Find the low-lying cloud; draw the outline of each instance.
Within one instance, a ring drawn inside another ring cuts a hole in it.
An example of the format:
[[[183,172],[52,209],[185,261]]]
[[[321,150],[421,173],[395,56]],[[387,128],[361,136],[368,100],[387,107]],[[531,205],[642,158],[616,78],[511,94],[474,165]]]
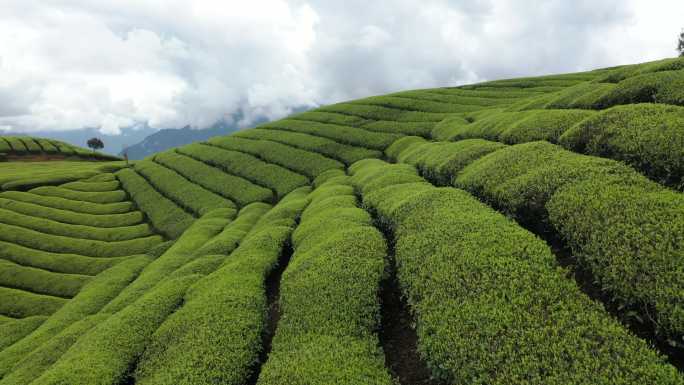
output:
[[[137,0],[69,1],[49,0],[43,1],[3,0],[0,15],[0,130],[27,131],[65,130],[96,126],[102,133],[116,134],[121,128],[144,122],[155,128],[204,127],[239,114],[247,126],[257,117],[279,118],[302,106],[313,106],[397,90],[454,85],[496,78],[574,71],[672,56],[684,9],[681,1],[520,1],[479,0],[465,1],[430,0],[348,1],[343,2],[291,0],[215,1],[141,1]]]

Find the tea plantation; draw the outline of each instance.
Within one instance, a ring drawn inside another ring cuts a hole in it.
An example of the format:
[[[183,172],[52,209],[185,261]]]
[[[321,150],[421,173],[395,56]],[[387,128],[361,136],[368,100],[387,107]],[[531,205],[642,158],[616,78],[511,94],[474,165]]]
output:
[[[577,73],[495,81],[458,87],[407,91],[329,105],[235,133],[166,151],[130,164],[56,141],[26,137],[0,137],[0,317],[0,385],[250,384],[545,384],[684,384],[684,58]]]

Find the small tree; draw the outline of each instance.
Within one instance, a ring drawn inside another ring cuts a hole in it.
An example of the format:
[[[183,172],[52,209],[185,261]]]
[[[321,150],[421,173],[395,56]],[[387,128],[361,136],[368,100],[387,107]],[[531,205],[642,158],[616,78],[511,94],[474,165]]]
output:
[[[101,139],[94,137],[87,141],[87,146],[93,150],[93,151],[101,149],[105,146]]]
[[[680,57],[684,57],[684,29],[683,29],[679,36],[679,38],[677,50],[679,51],[679,55]]]

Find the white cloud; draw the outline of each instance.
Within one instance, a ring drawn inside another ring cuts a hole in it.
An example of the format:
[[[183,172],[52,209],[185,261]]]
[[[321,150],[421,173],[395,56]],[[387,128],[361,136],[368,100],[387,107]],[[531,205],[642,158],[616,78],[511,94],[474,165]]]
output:
[[[278,118],[301,106],[311,106],[404,89],[453,85],[496,78],[571,71],[649,60],[674,55],[675,37],[683,25],[684,5],[681,1],[552,0],[541,2],[529,0],[412,1],[408,0],[334,2],[317,0],[189,1],[171,0],[70,0],[0,0],[0,127],[4,130],[57,130],[97,127],[104,133],[116,133],[124,126],[146,121],[155,128],[191,126],[204,127],[241,110],[245,126],[258,117]]]

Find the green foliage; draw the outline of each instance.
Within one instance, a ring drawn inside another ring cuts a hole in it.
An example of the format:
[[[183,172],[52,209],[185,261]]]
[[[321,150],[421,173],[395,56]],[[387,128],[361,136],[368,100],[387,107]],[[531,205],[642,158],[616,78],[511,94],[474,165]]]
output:
[[[105,312],[116,313],[164,280],[170,274],[193,259],[195,251],[200,248],[225,228],[233,219],[235,211],[231,209],[216,209],[194,222],[171,247],[147,266],[136,279],[129,285],[113,300],[104,308]]]
[[[75,322],[41,346],[23,358],[16,365],[11,373],[0,380],[1,385],[22,385],[30,383],[58,360],[80,337],[109,316],[108,314],[98,314],[100,315],[88,316],[79,321]]]
[[[25,195],[25,193],[5,194],[0,194],[0,206],[4,209],[31,216],[37,218],[42,218],[66,224],[103,228],[111,228],[135,226],[141,223],[144,219],[143,214],[139,211],[134,211],[118,214],[92,214],[82,213],[39,205],[30,202],[31,195]],[[18,197],[23,198],[21,201],[15,199]],[[10,197],[13,199],[8,199],[4,197]]]
[[[299,149],[275,142],[262,140],[254,140],[232,136],[226,137],[216,137],[209,140],[208,144],[216,146],[224,149],[246,153],[255,156],[263,161],[281,166],[312,179],[322,172],[334,168],[343,169],[344,165],[337,161],[323,156],[319,154]]]
[[[189,181],[177,172],[151,161],[144,160],[136,163],[134,169],[142,176],[160,193],[188,211],[199,217],[212,210],[218,208],[231,208],[235,209],[235,203],[200,186]]]
[[[474,161],[488,154],[504,148],[504,144],[478,139],[468,139],[456,142],[417,142],[407,147],[394,157],[400,162],[414,165],[421,175],[435,184],[444,186],[451,185],[454,178],[461,170]]]
[[[196,159],[223,170],[228,173],[242,177],[254,183],[258,183],[275,191],[279,200],[293,190],[309,183],[309,179],[305,176],[274,164],[265,162],[256,157],[246,153],[226,150],[218,147],[196,143],[176,149],[178,152]]]
[[[63,184],[60,187],[67,189],[78,191],[87,192],[104,192],[118,190],[120,186],[119,182],[115,179],[113,180],[100,182],[80,181],[71,182]]]
[[[0,223],[0,240],[7,242],[16,243],[23,246],[46,251],[64,253],[71,253],[95,257],[116,257],[143,253],[150,248],[162,241],[161,237],[157,235],[151,235],[139,238],[120,241],[113,241],[109,242],[87,239],[74,238],[44,233],[18,226]]]
[[[497,140],[501,134],[516,124],[532,115],[531,111],[525,111],[521,112],[504,112],[492,113],[481,119],[479,119],[472,123],[467,125],[461,125],[447,140],[457,140],[475,138],[493,140]]]
[[[546,108],[555,109],[591,109],[596,108],[598,101],[606,94],[611,92],[615,88],[615,84],[605,83],[598,83],[586,82],[563,90],[557,93],[551,94],[554,97],[546,104]]]
[[[325,156],[339,161],[347,165],[349,165],[361,159],[372,157],[377,158],[381,156],[381,152],[361,147],[356,147],[338,143],[330,139],[302,133],[285,131],[273,128],[269,129],[263,129],[258,128],[236,133],[236,136],[245,138],[261,140],[268,140],[288,145],[305,150],[319,153]]]
[[[443,92],[449,90],[441,89],[427,89],[423,90],[419,90],[405,91],[387,95],[389,96],[439,102],[439,105],[446,103],[454,105],[471,106],[478,106],[482,107],[509,104],[517,100],[513,98],[500,97],[494,98],[484,97],[477,95],[470,95],[466,93],[457,94],[459,93]],[[455,110],[437,111],[429,111],[425,109],[428,112],[464,112]],[[435,108],[446,108],[440,106]],[[423,106],[421,103],[419,106]]]
[[[609,109],[590,119],[584,121],[565,133],[560,140],[563,146],[574,151],[620,160],[631,165],[646,175],[666,185],[684,190],[684,108],[680,107],[648,104],[620,106]]]
[[[71,211],[77,213],[99,215],[120,214],[127,213],[133,210],[133,205],[131,201],[103,204],[67,199],[59,197],[40,195],[26,192],[10,191],[0,192],[0,198],[4,198],[26,203],[36,204],[45,207]]]
[[[436,124],[430,133],[431,137],[437,140],[448,140],[462,130],[466,126],[470,123],[464,117],[459,115],[455,115],[445,119]]]
[[[270,201],[274,198],[271,190],[254,184],[243,178],[226,173],[219,169],[211,166],[187,156],[170,151],[155,155],[152,160],[176,172],[190,181],[212,192],[232,201],[237,205],[241,207],[250,203],[260,201]],[[222,207],[218,205],[214,207]]]
[[[463,100],[459,103],[446,102],[446,100],[436,101],[423,98],[418,98],[415,94],[405,95],[392,94],[384,96],[376,96],[354,100],[346,104],[373,106],[379,106],[401,110],[414,111],[429,113],[461,113],[475,110],[479,108],[478,105],[471,105],[463,103]]]
[[[498,140],[511,144],[523,143],[540,140],[544,140],[555,143],[562,134],[579,122],[594,115],[594,111],[572,110],[532,110],[527,113],[523,119],[513,124],[498,135]]]
[[[234,249],[238,247],[241,241],[257,222],[261,216],[271,209],[270,205],[263,203],[253,203],[240,210],[236,219],[224,227],[222,231],[205,243],[194,252],[194,256],[219,255],[225,256],[230,254]]]
[[[0,259],[8,260],[23,266],[33,267],[58,273],[88,275],[95,275],[130,257],[113,257],[107,258],[89,257],[81,255],[64,253],[57,253],[34,249],[12,243],[0,241]]]
[[[37,294],[43,294],[58,297],[67,298],[71,298],[75,296],[83,286],[91,280],[91,276],[83,275],[57,273],[31,267],[26,267],[4,260],[0,260],[0,286],[28,291]]]
[[[153,235],[148,225],[144,223],[134,226],[110,228],[103,228],[69,224],[59,222],[14,212],[0,208],[0,223],[18,226],[48,234],[57,235],[68,237],[104,241],[111,242],[116,241],[131,240],[137,238],[147,237]]]
[[[2,322],[2,328],[0,328],[0,351],[14,343],[29,334],[44,322],[47,318],[47,316],[33,316],[28,318],[14,319],[10,318],[7,322]]]
[[[137,205],[147,216],[154,227],[170,238],[177,238],[191,225],[194,220],[192,216],[155,190],[147,181],[132,169],[125,169],[120,171],[116,174],[123,187],[130,195]]]
[[[82,288],[78,295],[67,302],[31,334],[9,347],[0,352],[0,377],[4,377],[13,367],[30,353],[44,344],[66,328],[88,316],[96,313],[134,279],[146,264],[150,262],[150,258],[146,256],[139,256],[124,261],[101,273]],[[0,300],[0,304],[5,302]]]
[[[385,154],[390,158],[395,159],[404,151],[408,148],[413,146],[419,144],[427,143],[427,140],[421,137],[417,136],[406,136],[401,138],[396,141],[390,146],[385,150]]]
[[[416,171],[397,165],[363,161],[352,168],[354,184],[362,187],[364,204],[377,212],[380,218],[393,231],[398,274],[400,285],[416,318],[419,350],[437,377],[452,382],[498,384],[624,384],[635,383],[682,384],[682,379],[676,370],[653,352],[645,342],[633,336],[607,314],[601,305],[594,302],[581,292],[564,270],[555,266],[555,259],[544,242],[462,191],[451,188],[435,188],[424,182],[398,184],[390,180],[370,188],[367,183],[396,169],[407,174],[405,179],[417,177]]]
[[[131,305],[111,316],[90,330],[82,337],[52,366],[32,383],[38,385],[42,384],[97,385],[115,385],[126,381],[128,369],[143,351],[152,334],[168,315],[180,305],[183,296],[188,287],[199,278],[198,274],[170,280],[147,293]]]
[[[50,315],[56,311],[66,303],[67,299],[62,298],[49,295],[38,294],[22,290],[0,286],[0,314],[14,318],[22,318],[34,316],[46,316]]]
[[[568,184],[577,183],[584,180],[602,180],[606,178],[620,178],[626,183],[640,183],[646,181],[632,169],[615,161],[572,153],[556,145],[539,141],[507,147],[481,158],[462,170],[454,181],[456,186],[471,192],[507,214],[514,215],[523,220],[537,221],[546,219],[545,204],[558,189]]]
[[[273,349],[260,375],[258,384],[317,384],[340,383],[393,384],[392,379],[384,366],[384,357],[378,346],[377,330],[379,315],[379,305],[377,295],[385,267],[386,245],[382,234],[372,226],[372,219],[364,210],[357,208],[353,187],[343,184],[346,176],[325,182],[311,194],[311,203],[303,213],[300,225],[293,235],[294,254],[281,280],[280,307],[282,314],[273,342]]]
[[[288,119],[293,120],[300,120],[314,122],[336,124],[346,126],[359,127],[374,120],[370,120],[355,116],[317,110],[313,110],[289,116]]]
[[[218,270],[197,282],[188,292],[183,306],[170,316],[154,334],[137,367],[135,375],[137,384],[244,384],[250,376],[261,349],[261,337],[266,321],[266,300],[264,284],[266,278],[274,268],[295,224],[295,219],[308,203],[306,196],[309,189],[299,189],[292,192],[261,218],[241,244]]]
[[[330,112],[354,116],[366,119],[377,120],[395,121],[400,122],[439,122],[450,115],[446,113],[432,113],[416,111],[411,111],[402,109],[379,106],[343,103],[321,107],[317,111],[326,112]]]
[[[507,148],[485,157],[467,167],[456,179],[456,185],[471,191],[497,207],[529,223],[550,223],[564,237],[580,260],[602,286],[618,303],[624,317],[632,317],[631,309],[636,307],[636,316],[646,320],[649,316],[654,318],[656,331],[665,337],[677,338],[683,334],[684,322],[679,294],[684,286],[678,277],[684,268],[681,264],[684,245],[679,236],[684,220],[684,201],[679,194],[660,188],[626,166],[614,161],[571,153],[545,142],[536,142]]]
[[[77,191],[57,186],[42,186],[29,190],[30,193],[39,195],[59,197],[72,200],[81,201],[104,204],[121,202],[126,200],[126,193],[121,190],[98,192],[87,192]]]
[[[91,177],[100,173],[115,170],[123,166],[123,162],[85,162],[63,161],[47,161],[43,162],[0,162],[0,187],[4,190],[24,190],[49,184],[52,185],[79,180],[85,178]]]
[[[373,121],[374,122],[367,123],[362,126],[365,130],[380,132],[386,132],[407,135],[413,135],[428,136],[435,124],[435,122],[399,122],[383,120]]]
[[[606,108],[622,104],[645,103],[658,103],[678,105],[684,105],[684,70],[678,70],[676,71],[666,71],[650,73],[631,77],[624,80],[617,84],[617,86],[597,100],[596,107],[601,108]]]
[[[684,238],[684,199],[682,195],[649,183],[631,186],[620,180],[609,183],[599,180],[591,180],[568,186],[556,192],[547,205],[551,222],[572,248],[573,252],[623,310],[629,322],[639,323],[647,321],[647,326],[653,326],[661,336],[668,337],[678,346],[684,345],[684,301],[681,294],[684,290]]]
[[[358,147],[367,148],[381,151],[399,137],[397,134],[369,131],[359,128],[352,127],[333,124],[310,122],[299,120],[294,120],[284,119],[278,121],[264,124],[258,127],[265,129],[271,129],[284,130],[309,134],[330,139],[340,143]]]

